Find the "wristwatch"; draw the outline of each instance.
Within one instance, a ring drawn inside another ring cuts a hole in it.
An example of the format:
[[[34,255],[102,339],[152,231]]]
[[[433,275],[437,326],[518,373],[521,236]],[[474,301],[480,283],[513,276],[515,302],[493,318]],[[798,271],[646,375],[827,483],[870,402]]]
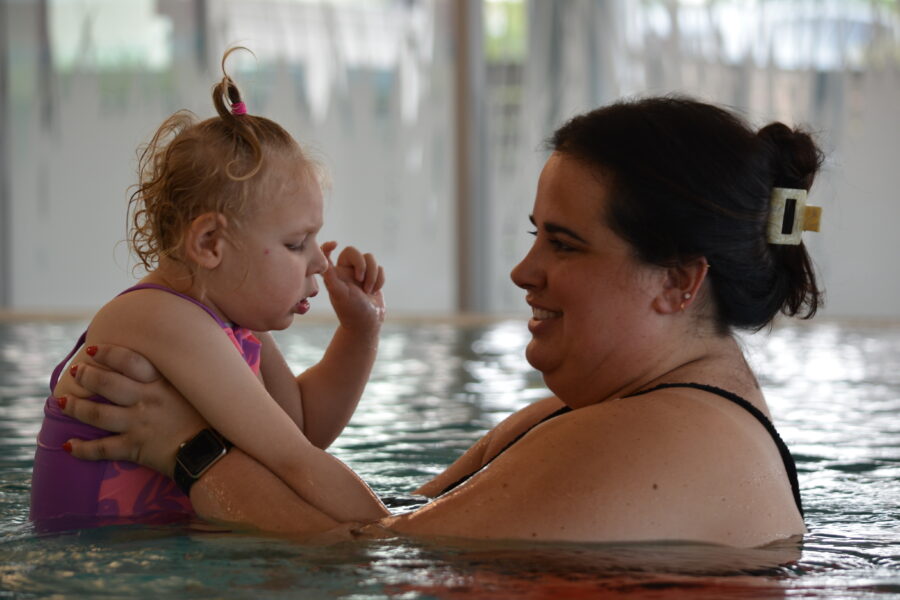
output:
[[[188,496],[191,487],[209,468],[224,456],[233,445],[216,431],[210,428],[206,428],[187,441],[181,444],[177,453],[174,471],[174,479],[179,488]]]

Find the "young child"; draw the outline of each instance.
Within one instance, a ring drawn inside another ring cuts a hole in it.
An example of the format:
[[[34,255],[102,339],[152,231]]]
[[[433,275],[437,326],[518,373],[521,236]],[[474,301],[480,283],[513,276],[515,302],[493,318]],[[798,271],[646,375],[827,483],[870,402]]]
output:
[[[35,457],[32,484],[31,518],[37,521],[64,516],[151,518],[155,515],[192,512],[188,498],[171,480],[133,463],[108,461],[88,462],[70,456],[70,439],[93,439],[109,433],[76,422],[62,412],[67,394],[88,395],[76,380],[78,363],[87,361],[100,343],[129,347],[148,358],[220,435],[265,465],[306,500],[340,521],[370,519],[371,498],[345,496],[337,506],[329,483],[355,477],[341,462],[322,451],[336,438],[354,412],[374,361],[383,313],[383,270],[372,257],[348,246],[331,265],[335,241],[319,246],[315,238],[323,223],[323,210],[318,167],[282,127],[268,119],[248,114],[238,90],[225,71],[225,61],[232,49],[222,59],[223,80],[213,88],[213,100],[218,116],[200,122],[188,111],[177,112],[163,123],[141,156],[137,190],[131,197],[132,246],[149,273],[137,285],[121,293],[98,312],[70,354],[54,371]],[[295,314],[305,314],[318,290],[314,275],[321,275],[340,323],[321,361],[294,378],[268,331],[288,328]]]

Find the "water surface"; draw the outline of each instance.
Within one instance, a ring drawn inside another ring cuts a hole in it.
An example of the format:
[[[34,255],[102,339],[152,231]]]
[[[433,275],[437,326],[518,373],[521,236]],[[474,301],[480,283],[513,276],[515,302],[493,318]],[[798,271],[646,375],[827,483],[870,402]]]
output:
[[[211,531],[190,523],[115,526],[39,536],[27,519],[31,461],[50,369],[66,354],[85,322],[0,323],[0,597],[87,596],[94,597],[517,598],[617,597],[627,595],[649,598],[900,598],[900,327],[833,323],[782,325],[769,334],[742,338],[746,352],[765,389],[777,427],[796,456],[810,533],[803,540],[760,549],[736,550],[689,544],[640,544],[616,545],[507,543],[405,538],[308,545],[280,537]],[[409,492],[447,465],[488,429],[512,411],[548,393],[522,356],[528,334],[522,321],[504,321],[469,327],[440,323],[386,324],[379,359],[358,412],[332,450],[399,511],[410,498]],[[289,362],[298,370],[317,361],[329,339],[331,325],[307,323],[277,335]]]

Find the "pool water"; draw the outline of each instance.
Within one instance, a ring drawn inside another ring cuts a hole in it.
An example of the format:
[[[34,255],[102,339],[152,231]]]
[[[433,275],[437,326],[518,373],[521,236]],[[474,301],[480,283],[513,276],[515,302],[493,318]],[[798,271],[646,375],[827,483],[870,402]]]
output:
[[[215,531],[196,523],[115,526],[39,535],[28,521],[30,469],[49,373],[83,329],[85,322],[0,323],[0,597],[93,597],[512,598],[633,597],[656,598],[900,598],[900,325],[875,326],[828,323],[779,326],[770,333],[742,338],[749,360],[761,378],[778,428],[796,457],[810,532],[804,539],[759,549],[738,550],[691,544],[544,544],[406,538],[311,544],[276,536]],[[524,362],[523,349],[528,337],[523,321],[502,321],[468,326],[436,323],[386,324],[378,362],[357,414],[332,449],[398,511],[418,500],[408,493],[443,468],[488,429],[512,411],[547,394],[538,375]],[[329,340],[331,325],[307,322],[277,335],[288,361],[298,370],[315,362]]]

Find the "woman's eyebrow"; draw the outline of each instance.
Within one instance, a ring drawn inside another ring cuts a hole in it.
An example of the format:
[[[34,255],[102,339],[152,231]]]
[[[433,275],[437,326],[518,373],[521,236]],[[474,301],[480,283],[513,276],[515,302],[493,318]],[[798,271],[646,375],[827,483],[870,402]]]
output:
[[[545,222],[543,225],[543,229],[549,233],[558,234],[562,234],[572,238],[584,244],[588,244],[587,240],[568,228],[551,222]],[[537,227],[537,224],[533,216],[534,215],[529,215],[530,222]]]

